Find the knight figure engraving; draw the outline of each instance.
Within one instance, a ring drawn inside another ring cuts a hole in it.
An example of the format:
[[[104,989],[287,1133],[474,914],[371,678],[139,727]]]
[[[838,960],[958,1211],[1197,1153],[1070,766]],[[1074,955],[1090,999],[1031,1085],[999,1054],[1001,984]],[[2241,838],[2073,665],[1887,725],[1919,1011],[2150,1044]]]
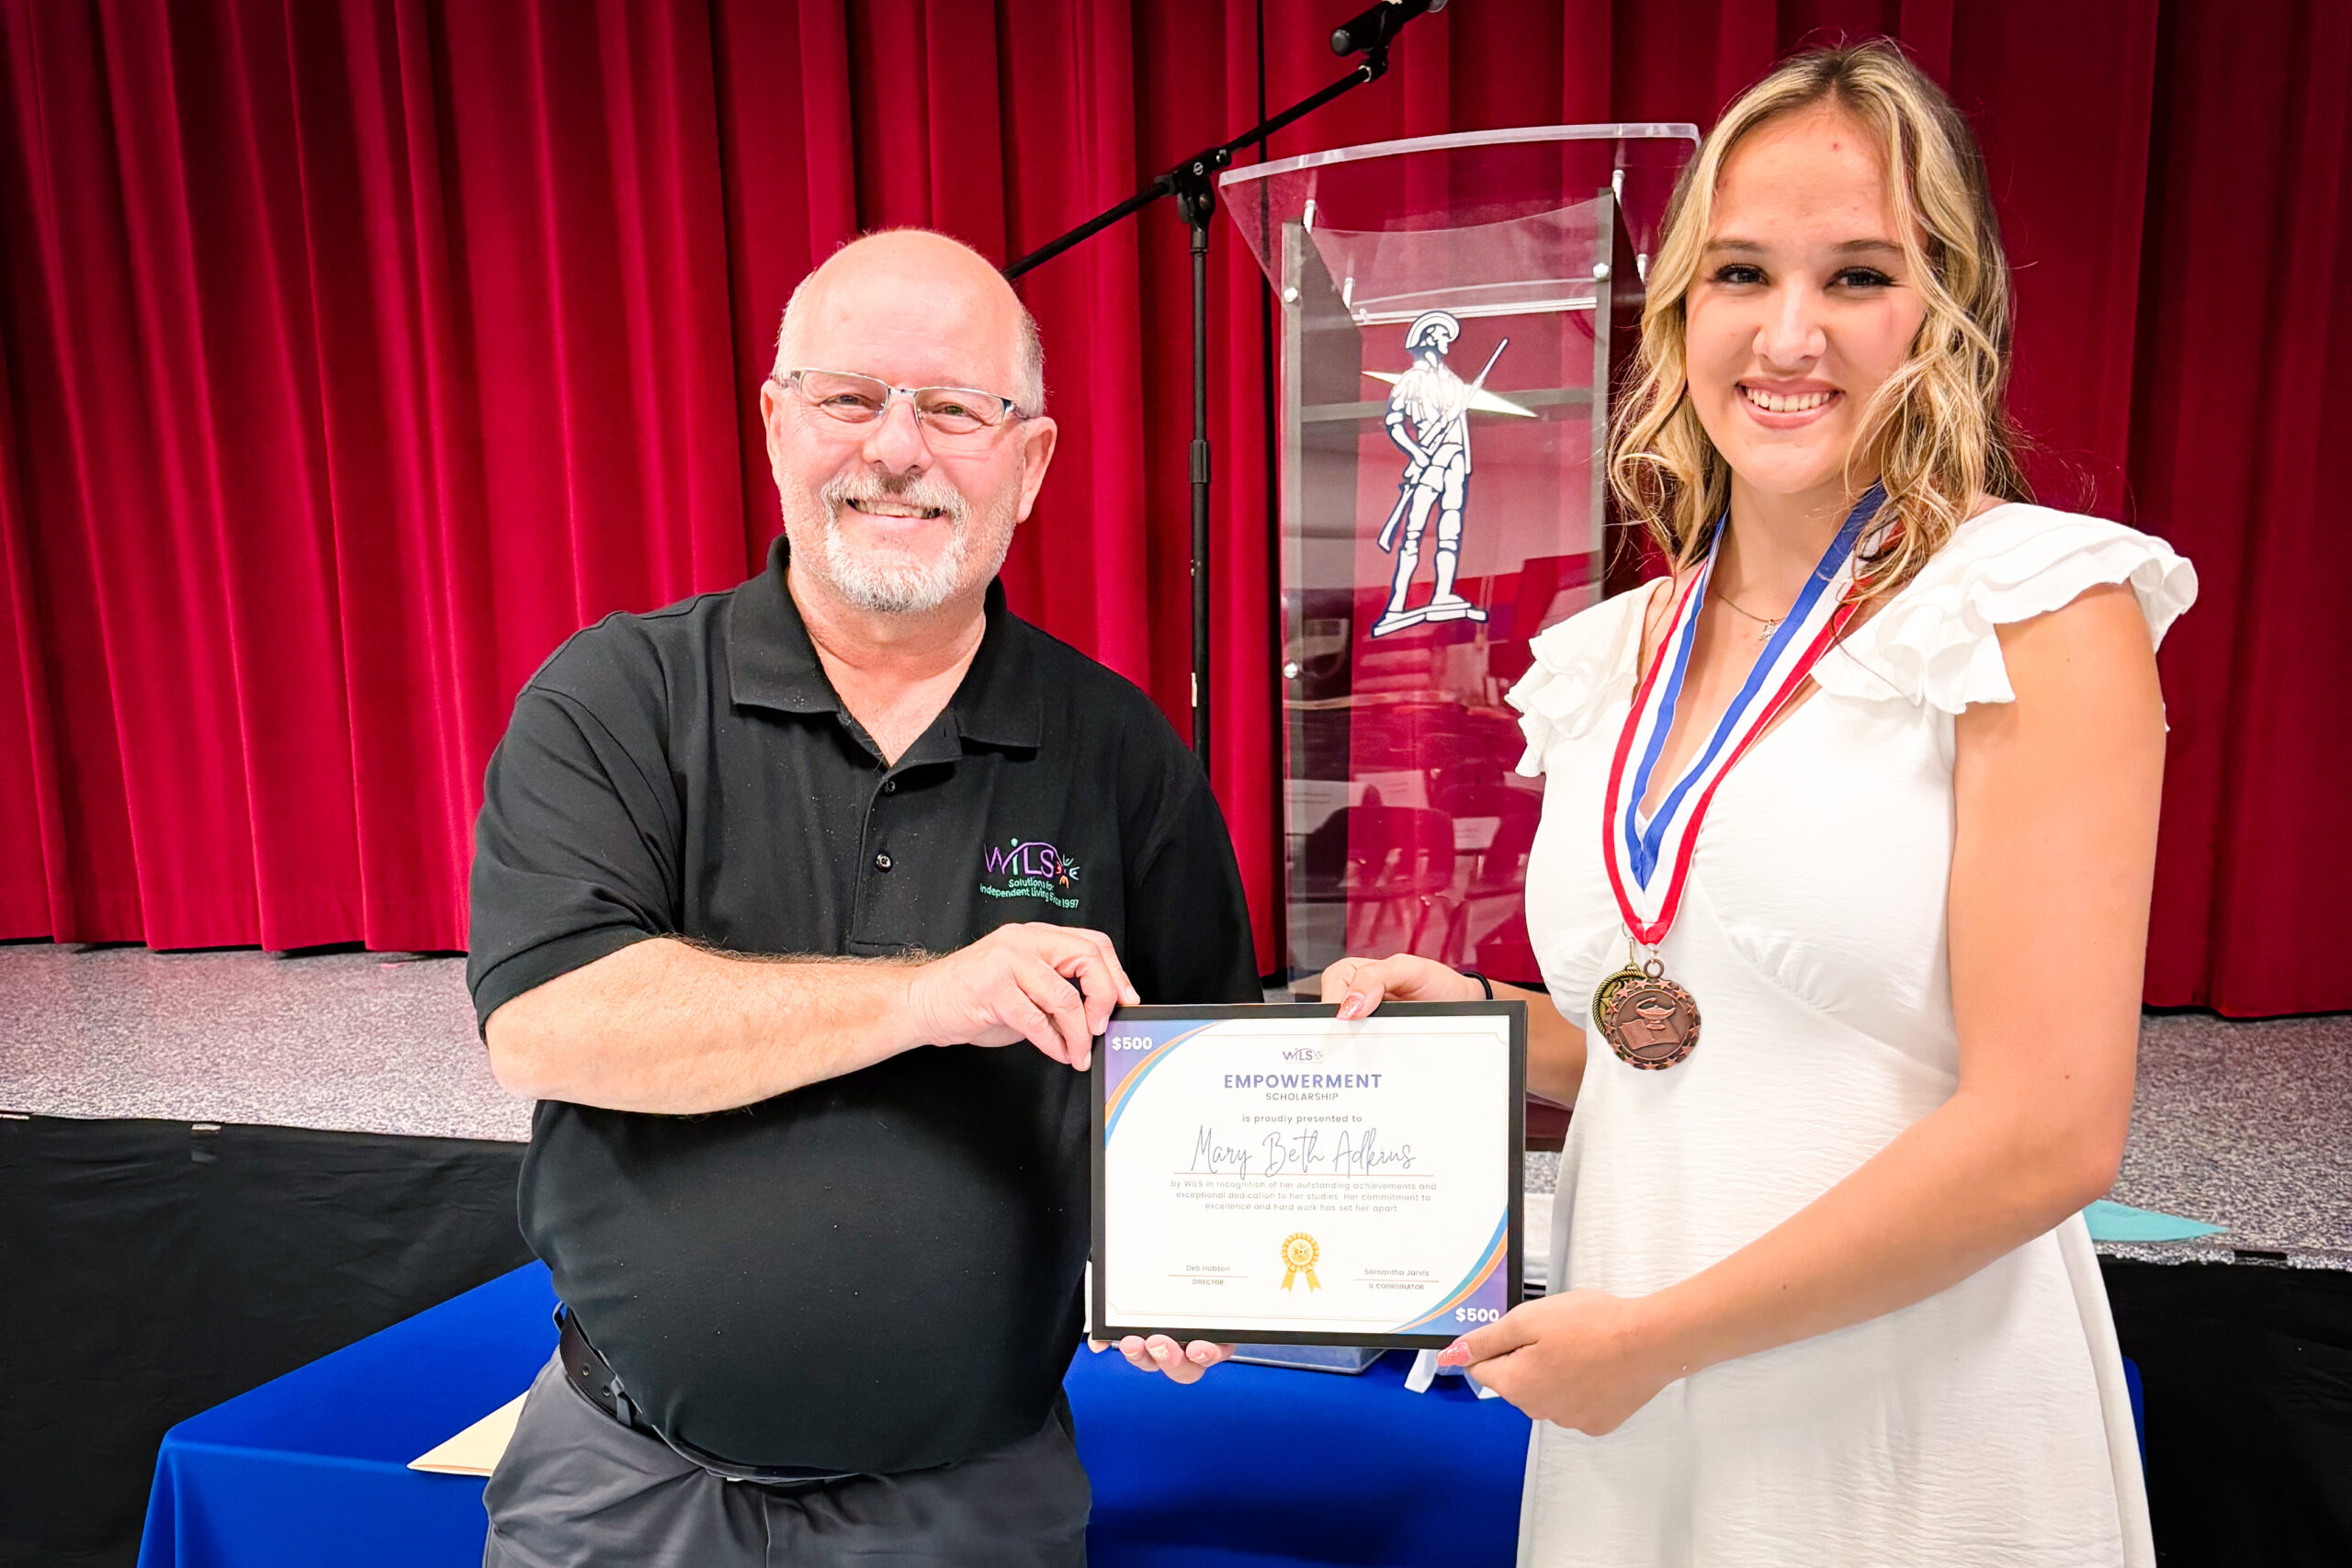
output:
[[[1414,356],[1411,366],[1395,378],[1385,420],[1386,434],[1407,458],[1397,499],[1378,536],[1379,547],[1396,556],[1389,602],[1369,635],[1378,637],[1426,623],[1487,619],[1486,612],[1455,589],[1472,463],[1467,415],[1491,400],[1482,396],[1485,380],[1510,341],[1501,340],[1475,380],[1465,384],[1447,363],[1447,353],[1462,333],[1460,321],[1452,312],[1433,309],[1419,315],[1408,329],[1406,346]],[[1408,608],[1432,512],[1437,516],[1430,596],[1421,606]]]

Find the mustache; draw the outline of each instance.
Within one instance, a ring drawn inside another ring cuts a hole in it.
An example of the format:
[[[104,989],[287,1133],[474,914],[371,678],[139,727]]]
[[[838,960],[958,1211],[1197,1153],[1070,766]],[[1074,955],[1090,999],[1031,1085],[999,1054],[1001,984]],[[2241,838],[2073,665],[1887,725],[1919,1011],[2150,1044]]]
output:
[[[931,511],[955,525],[965,523],[969,505],[962,493],[954,487],[926,473],[910,477],[887,476],[865,471],[837,476],[820,489],[817,498],[829,519],[845,503],[885,501]]]

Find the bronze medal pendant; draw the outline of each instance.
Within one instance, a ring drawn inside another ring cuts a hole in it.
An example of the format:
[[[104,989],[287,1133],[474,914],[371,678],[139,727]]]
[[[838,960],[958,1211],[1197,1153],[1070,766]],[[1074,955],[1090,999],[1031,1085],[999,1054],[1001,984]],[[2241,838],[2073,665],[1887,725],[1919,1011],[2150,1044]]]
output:
[[[1634,1067],[1650,1070],[1668,1068],[1685,1060],[1698,1042],[1702,1020],[1695,1000],[1687,989],[1663,976],[1661,963],[1652,958],[1642,972],[1619,984],[1626,971],[1611,976],[1594,998],[1595,1012],[1601,1012],[1606,993],[1606,1011],[1600,1021],[1601,1032],[1618,1058]]]

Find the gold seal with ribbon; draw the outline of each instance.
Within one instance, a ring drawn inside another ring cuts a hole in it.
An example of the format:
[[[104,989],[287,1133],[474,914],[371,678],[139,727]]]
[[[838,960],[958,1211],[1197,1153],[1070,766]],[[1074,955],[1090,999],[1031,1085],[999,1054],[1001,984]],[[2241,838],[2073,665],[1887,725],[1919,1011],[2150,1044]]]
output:
[[[1281,1287],[1286,1291],[1292,1289],[1295,1278],[1303,1272],[1310,1290],[1319,1290],[1319,1283],[1313,1268],[1319,1259],[1319,1246],[1310,1235],[1302,1232],[1290,1235],[1282,1242],[1281,1253],[1287,1272]]]

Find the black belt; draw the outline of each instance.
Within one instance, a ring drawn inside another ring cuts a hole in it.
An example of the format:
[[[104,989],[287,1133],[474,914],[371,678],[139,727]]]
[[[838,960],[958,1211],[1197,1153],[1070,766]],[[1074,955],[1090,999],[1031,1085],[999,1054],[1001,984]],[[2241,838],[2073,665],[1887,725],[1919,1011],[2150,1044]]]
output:
[[[590,1343],[572,1314],[560,1305],[555,1317],[560,1328],[559,1357],[568,1381],[596,1407],[628,1428],[662,1442],[682,1456],[723,1479],[751,1483],[793,1495],[813,1491],[830,1483],[851,1478],[847,1473],[792,1467],[741,1466],[686,1445],[660,1431],[630,1399],[619,1377]]]

